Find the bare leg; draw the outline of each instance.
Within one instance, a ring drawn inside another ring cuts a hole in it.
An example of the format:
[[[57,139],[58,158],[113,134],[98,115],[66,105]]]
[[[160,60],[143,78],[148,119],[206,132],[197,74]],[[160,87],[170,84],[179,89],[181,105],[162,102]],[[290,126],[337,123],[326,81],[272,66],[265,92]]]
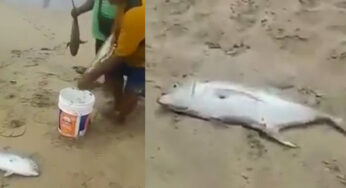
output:
[[[134,110],[137,104],[138,100],[138,98],[137,94],[129,91],[126,91],[122,97],[122,100],[118,103],[117,104],[117,121],[121,123],[125,121],[127,116],[128,115]]]
[[[123,100],[123,93],[124,79],[120,70],[115,70],[110,73],[106,74],[105,75],[105,80],[104,89],[108,92],[112,93],[112,94],[114,98],[114,103],[111,114],[114,118],[114,111],[117,112],[119,111],[120,102]]]

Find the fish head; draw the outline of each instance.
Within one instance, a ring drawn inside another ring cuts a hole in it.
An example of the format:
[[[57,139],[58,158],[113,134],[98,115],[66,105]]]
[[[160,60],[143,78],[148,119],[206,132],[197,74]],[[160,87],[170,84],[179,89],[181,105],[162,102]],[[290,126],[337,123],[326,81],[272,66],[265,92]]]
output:
[[[157,102],[161,105],[168,108],[173,110],[182,112],[188,109],[191,103],[195,88],[195,82],[190,81],[183,84],[179,83],[176,83],[172,84],[170,88],[158,98]]]
[[[18,157],[17,159],[14,158],[10,159],[14,165],[14,169],[13,172],[16,172],[14,173],[19,174],[25,176],[38,176],[39,174],[39,170],[38,166],[34,161],[29,158]]]

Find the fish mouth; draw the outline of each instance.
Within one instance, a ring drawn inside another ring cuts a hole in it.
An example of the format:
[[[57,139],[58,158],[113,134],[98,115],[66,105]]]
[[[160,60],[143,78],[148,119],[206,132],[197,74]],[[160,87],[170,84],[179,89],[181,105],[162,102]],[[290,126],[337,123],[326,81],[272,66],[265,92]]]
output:
[[[188,109],[188,107],[180,107],[165,103],[164,103],[160,100],[162,96],[158,98],[156,99],[158,100],[156,100],[158,104],[162,105],[164,108],[170,109],[174,111],[181,112],[187,111]]]
[[[40,175],[41,174],[37,171],[34,172],[30,175],[36,177]]]

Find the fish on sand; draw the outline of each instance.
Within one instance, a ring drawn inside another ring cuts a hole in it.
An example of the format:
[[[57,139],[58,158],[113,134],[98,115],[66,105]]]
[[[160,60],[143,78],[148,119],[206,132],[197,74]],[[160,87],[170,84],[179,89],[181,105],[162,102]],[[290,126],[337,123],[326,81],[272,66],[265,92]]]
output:
[[[175,84],[167,93],[163,93],[158,99],[158,103],[167,108],[174,111],[206,120],[216,120],[228,124],[236,124],[259,131],[283,145],[294,148],[299,147],[281,136],[280,131],[288,128],[301,126],[313,123],[325,123],[333,127],[340,132],[346,135],[346,131],[341,125],[342,119],[317,111],[307,106],[286,100],[278,96],[256,89],[247,87],[237,84],[217,81],[203,82],[194,80],[180,84]]]
[[[4,176],[7,177],[16,174],[16,175],[29,176],[39,176],[39,171],[37,163],[31,159],[14,154],[6,152],[0,152],[0,170],[4,171],[5,172]]]
[[[79,48],[80,44],[83,44],[87,42],[80,39],[80,32],[79,28],[78,19],[77,17],[74,17],[73,20],[71,34],[70,38],[70,42],[68,42],[66,47],[69,47],[71,55],[73,56],[77,55]],[[74,9],[76,9],[75,5],[74,0],[72,0],[72,4]]]

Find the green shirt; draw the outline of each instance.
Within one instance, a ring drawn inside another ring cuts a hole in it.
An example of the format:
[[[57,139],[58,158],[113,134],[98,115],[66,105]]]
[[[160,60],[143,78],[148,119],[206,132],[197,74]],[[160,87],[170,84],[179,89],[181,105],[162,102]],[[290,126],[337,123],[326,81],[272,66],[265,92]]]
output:
[[[92,33],[94,38],[96,39],[105,41],[111,33],[112,26],[115,14],[116,14],[116,6],[111,4],[110,4],[108,0],[94,0],[93,12],[92,27]],[[102,4],[101,8],[100,9],[100,4]],[[101,29],[100,25],[101,26],[103,27]]]

